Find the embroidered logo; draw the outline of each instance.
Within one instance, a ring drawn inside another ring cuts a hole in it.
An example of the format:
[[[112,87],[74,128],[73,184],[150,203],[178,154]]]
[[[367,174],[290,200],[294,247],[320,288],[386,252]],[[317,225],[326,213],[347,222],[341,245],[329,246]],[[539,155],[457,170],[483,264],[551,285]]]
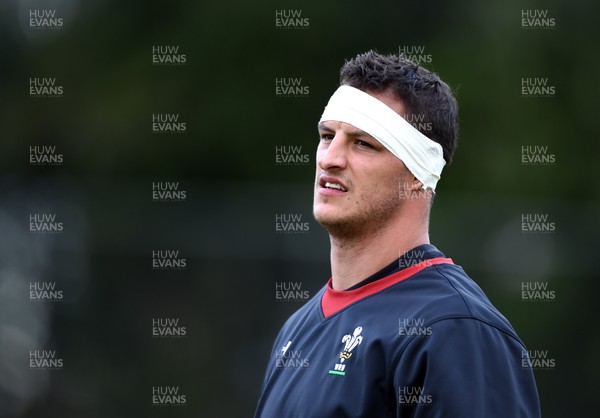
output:
[[[347,364],[344,364],[345,361],[351,358],[352,354],[352,350],[362,343],[363,337],[361,334],[363,328],[361,326],[357,326],[354,330],[353,334],[348,334],[343,336],[341,342],[345,344],[343,351],[340,352],[339,357],[339,362],[335,364],[334,369],[329,371],[328,373],[334,375],[345,376],[345,369]]]
[[[290,339],[286,345],[282,347],[281,351],[281,355],[284,356],[289,348],[292,342]]]
[[[291,350],[290,347],[292,345],[292,341],[290,339],[279,351],[275,356],[275,368],[294,368],[296,369],[309,367],[310,363],[309,359],[302,356],[302,351],[298,350]]]

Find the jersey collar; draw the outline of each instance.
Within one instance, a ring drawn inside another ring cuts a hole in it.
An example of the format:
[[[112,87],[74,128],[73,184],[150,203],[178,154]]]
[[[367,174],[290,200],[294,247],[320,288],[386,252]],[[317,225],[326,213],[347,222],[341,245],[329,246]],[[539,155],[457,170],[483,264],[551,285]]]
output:
[[[338,312],[352,304],[402,281],[433,265],[440,264],[454,264],[451,258],[437,257],[435,258],[427,259],[390,275],[357,288],[352,288],[349,290],[334,290],[331,286],[332,278],[329,279],[321,299],[321,306],[324,317],[326,318]]]

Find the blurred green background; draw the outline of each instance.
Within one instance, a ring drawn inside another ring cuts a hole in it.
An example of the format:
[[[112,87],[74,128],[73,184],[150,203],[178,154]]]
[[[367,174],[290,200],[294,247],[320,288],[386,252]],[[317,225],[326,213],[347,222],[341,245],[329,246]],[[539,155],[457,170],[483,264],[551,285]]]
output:
[[[297,282],[313,296],[329,277],[328,238],[311,216],[316,123],[327,100],[336,87],[343,60],[372,48],[382,52],[397,52],[400,46],[423,46],[433,61],[428,65],[455,89],[460,108],[461,135],[456,157],[440,182],[431,222],[431,240],[475,279],[510,321],[530,350],[547,350],[557,367],[536,372],[544,417],[593,416],[600,373],[600,336],[596,308],[600,291],[597,268],[600,203],[596,160],[599,153],[597,114],[600,33],[597,22],[600,6],[594,1],[493,1],[431,2],[383,1],[273,2],[61,0],[5,0],[0,3],[0,411],[1,417],[128,417],[132,416],[247,417],[253,414],[272,342],[283,321],[302,304],[275,300],[275,282]],[[188,330],[185,339],[152,339],[152,318],[178,318]],[[31,234],[28,229],[30,213],[54,213],[64,224],[63,234]],[[30,77],[53,77],[65,90],[60,98],[29,98]],[[152,406],[152,387],[176,386],[188,397],[185,407]],[[175,180],[188,195],[184,202],[152,202],[152,183]],[[53,349],[65,363],[61,370],[29,370],[29,350]],[[152,250],[178,250],[187,261],[185,270],[152,270]],[[152,47],[175,44],[186,57],[185,66],[152,66]],[[557,226],[554,234],[522,234],[521,215],[529,213],[545,214]],[[65,21],[62,28],[43,30],[29,28],[29,10],[52,9]],[[152,114],[177,114],[187,126],[185,134],[152,133]],[[29,163],[30,146],[54,146],[65,159],[60,166],[34,166]],[[52,282],[65,293],[61,302],[33,302],[29,297],[30,282]],[[305,234],[278,234],[275,230],[275,214],[299,214],[311,228]],[[521,78],[546,77],[557,93],[549,98],[522,97]],[[526,302],[521,299],[522,282],[544,282],[557,293],[554,301]],[[521,165],[521,146],[545,146],[557,158],[554,165]],[[545,10],[555,21],[555,28],[523,29],[521,10]],[[275,159],[277,146],[301,146],[310,164],[278,165]],[[300,78],[311,94],[300,97],[276,96],[275,79]],[[297,10],[310,24],[302,29],[276,28],[275,10]]]

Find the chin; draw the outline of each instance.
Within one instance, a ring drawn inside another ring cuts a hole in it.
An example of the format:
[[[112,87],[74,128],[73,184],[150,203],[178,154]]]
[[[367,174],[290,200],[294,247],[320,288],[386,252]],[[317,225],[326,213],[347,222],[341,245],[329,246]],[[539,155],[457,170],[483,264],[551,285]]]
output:
[[[313,215],[316,221],[323,225],[324,224],[334,221],[335,215],[330,212],[332,211],[325,210],[327,209],[321,207],[315,206],[313,210]]]
[[[339,214],[339,210],[334,209],[332,210],[328,210],[325,208],[314,208],[313,215],[316,221],[324,227],[324,228],[329,229],[330,227],[334,227],[345,224],[346,222],[345,218]]]

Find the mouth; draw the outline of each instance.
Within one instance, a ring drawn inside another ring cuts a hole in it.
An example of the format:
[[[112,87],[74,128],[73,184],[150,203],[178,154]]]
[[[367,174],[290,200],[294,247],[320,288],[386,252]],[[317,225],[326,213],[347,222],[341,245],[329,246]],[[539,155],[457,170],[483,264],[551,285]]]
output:
[[[347,191],[345,188],[338,183],[334,183],[326,182],[325,184],[325,188],[341,190],[342,191]]]
[[[337,196],[348,192],[348,188],[344,182],[337,178],[332,176],[321,176],[318,183],[319,185],[319,193],[326,196]]]

